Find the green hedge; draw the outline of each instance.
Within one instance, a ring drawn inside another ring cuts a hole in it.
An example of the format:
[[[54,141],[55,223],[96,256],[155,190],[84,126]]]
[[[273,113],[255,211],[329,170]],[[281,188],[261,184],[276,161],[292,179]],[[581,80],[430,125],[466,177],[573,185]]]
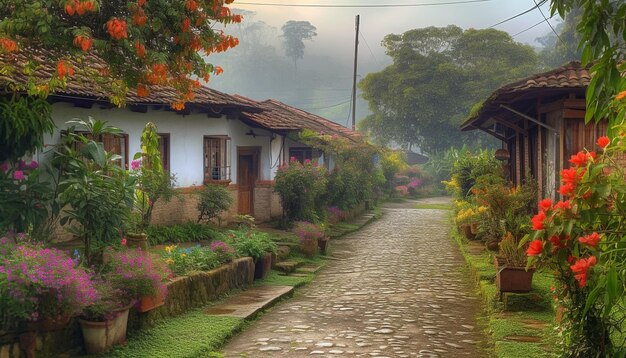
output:
[[[195,223],[190,221],[183,224],[177,224],[168,226],[156,225],[149,226],[146,231],[150,245],[157,245],[169,243],[172,244],[188,242],[195,242],[204,240],[209,241],[213,241],[218,240],[223,241],[225,238],[224,234],[212,227],[205,224]]]

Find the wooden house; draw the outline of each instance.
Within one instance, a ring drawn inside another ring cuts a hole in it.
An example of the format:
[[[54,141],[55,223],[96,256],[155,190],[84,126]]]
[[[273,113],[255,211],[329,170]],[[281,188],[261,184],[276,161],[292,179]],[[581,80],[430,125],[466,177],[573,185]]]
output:
[[[520,184],[528,173],[537,180],[540,196],[555,198],[558,191],[560,170],[569,167],[568,158],[582,149],[594,150],[596,141],[599,136],[605,135],[607,127],[606,122],[584,124],[586,106],[585,92],[590,80],[590,71],[578,62],[571,62],[563,66],[498,88],[461,126],[462,131],[480,130],[502,141],[502,148],[507,150],[510,155],[508,162],[508,174],[513,183]]]

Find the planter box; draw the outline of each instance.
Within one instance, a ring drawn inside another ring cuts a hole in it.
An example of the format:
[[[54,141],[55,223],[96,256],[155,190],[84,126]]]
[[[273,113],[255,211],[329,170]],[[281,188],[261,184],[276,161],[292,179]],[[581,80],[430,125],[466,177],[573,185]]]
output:
[[[162,306],[165,302],[163,295],[161,293],[157,293],[157,295],[153,297],[154,296],[146,296],[141,298],[138,303],[137,310],[138,312],[143,313]]]
[[[494,261],[496,268],[496,286],[500,292],[525,293],[530,292],[532,288],[532,278],[535,270],[533,267],[527,271],[523,268],[519,267],[507,267],[503,259],[497,257],[494,257]]]
[[[266,253],[265,255],[260,258],[255,262],[254,279],[261,279],[265,278],[271,269],[272,265],[272,254],[270,253]]]
[[[103,322],[98,322],[88,321],[81,319],[79,320],[83,334],[85,349],[88,354],[97,354],[105,352],[115,345],[124,343],[126,340],[128,317],[131,306],[130,305],[117,312],[117,316],[110,320]]]

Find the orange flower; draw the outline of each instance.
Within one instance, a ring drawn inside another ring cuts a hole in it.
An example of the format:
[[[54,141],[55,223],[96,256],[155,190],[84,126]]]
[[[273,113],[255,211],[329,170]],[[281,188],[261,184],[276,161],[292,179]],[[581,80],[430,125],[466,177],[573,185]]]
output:
[[[568,199],[567,201],[560,201],[555,204],[554,207],[556,209],[568,210],[571,209],[571,203]]]
[[[64,61],[62,60],[57,63],[57,74],[59,78],[63,78],[67,76],[73,76],[74,72],[73,68]]]
[[[145,85],[139,84],[138,83],[136,91],[138,96],[141,97],[145,97],[149,96],[150,93],[148,88]]]
[[[171,105],[171,107],[175,110],[180,111],[184,109],[185,107],[184,103],[180,102],[176,102]]]
[[[197,4],[195,0],[187,0],[185,5],[186,9],[192,12],[196,11],[197,7]]]
[[[598,138],[597,143],[598,146],[602,148],[603,148],[607,147],[610,143],[610,139],[606,136],[605,136]],[[625,92],[626,94],[626,91]]]
[[[569,266],[573,273],[575,273],[575,278],[579,281],[579,285],[582,289],[586,285],[587,275],[589,268],[595,265],[597,261],[595,256],[591,256],[587,259],[582,259],[584,258],[578,259],[573,265]]]
[[[92,45],[93,41],[91,38],[79,35],[75,37],[74,41],[74,45],[81,48],[85,52],[89,50]]]
[[[182,32],[188,32],[191,22],[189,18],[184,18],[182,22]]]
[[[140,6],[140,7],[144,5],[145,5],[145,4],[147,0],[138,0],[138,6]]]
[[[219,75],[223,73],[224,71],[222,67],[218,66],[216,66],[214,70],[214,74],[217,75]]]
[[[546,218],[546,215],[544,211],[541,211],[531,219],[532,225],[533,230],[543,230],[544,228],[544,222]]]
[[[111,37],[117,40],[120,40],[124,38],[128,38],[127,29],[127,25],[126,21],[115,18],[112,18],[106,23],[108,32]]]
[[[232,21],[236,23],[240,23],[242,21],[243,17],[241,15],[237,14],[233,16]]]
[[[0,47],[1,45],[3,51],[9,53],[17,51],[18,48],[16,42],[7,38],[2,37],[1,39],[0,37]]]
[[[580,243],[593,247],[597,246],[597,245],[601,239],[601,237],[597,232],[593,232],[593,233],[586,236],[581,237],[578,239]]]
[[[618,93],[615,98],[615,100],[619,101],[625,99],[626,97],[626,91],[621,91],[623,92]]]
[[[145,46],[142,44],[138,42],[135,42],[134,45],[135,50],[138,57],[141,58],[145,57]]]
[[[527,250],[527,255],[530,256],[537,256],[541,254],[543,250],[543,242],[540,240],[535,240],[530,243],[530,244]]]
[[[71,2],[66,4],[64,8],[66,13],[70,16],[70,17],[74,15],[76,11],[74,7],[75,3],[74,1]]]
[[[575,185],[571,183],[566,183],[559,188],[559,192],[561,195],[568,196],[572,194],[575,189]]]
[[[539,202],[539,209],[543,211],[545,211],[550,210],[550,209],[552,206],[552,200],[548,198],[546,198]]]
[[[584,152],[580,151],[576,154],[571,156],[570,160],[568,161],[576,166],[581,167],[586,165],[588,158],[588,157]]]
[[[142,9],[139,9],[138,11],[133,14],[132,20],[133,24],[134,24],[141,27],[145,25],[147,21],[147,17]]]

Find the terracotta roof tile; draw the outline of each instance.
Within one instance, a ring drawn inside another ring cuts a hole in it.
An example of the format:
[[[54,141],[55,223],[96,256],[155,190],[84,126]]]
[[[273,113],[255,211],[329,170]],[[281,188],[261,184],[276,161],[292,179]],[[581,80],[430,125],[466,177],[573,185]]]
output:
[[[355,141],[361,137],[359,133],[322,117],[288,105],[274,99],[270,99],[262,102],[256,102],[264,111],[257,113],[242,112],[242,116],[254,122],[261,126],[272,130],[295,131],[305,129],[337,135]],[[248,98],[238,95],[235,96],[239,98],[250,101]]]
[[[108,101],[107,93],[111,93],[111,83],[100,83],[78,71],[68,82],[66,88],[58,88],[50,95],[73,96],[88,99]],[[253,111],[258,110],[252,102],[237,98],[231,95],[203,86],[194,90],[195,98],[186,103],[200,107],[204,106],[231,107]],[[126,97],[127,104],[145,104],[168,105],[176,101],[178,97],[174,88],[165,86],[149,86],[150,95],[146,97],[139,97],[134,89],[130,89]],[[23,85],[27,80],[27,76],[23,74],[23,69],[28,59],[24,53],[25,49],[16,54],[0,54],[0,67],[9,64],[17,69],[8,75],[0,75],[0,84],[6,85],[12,83]],[[29,50],[29,55],[43,65],[38,68],[36,74],[42,81],[46,81],[56,75],[56,68],[54,63],[45,59],[59,57],[40,50]],[[67,61],[77,68],[86,67],[97,70],[103,69],[107,66],[101,59],[93,55],[88,55],[85,59],[83,64]]]

